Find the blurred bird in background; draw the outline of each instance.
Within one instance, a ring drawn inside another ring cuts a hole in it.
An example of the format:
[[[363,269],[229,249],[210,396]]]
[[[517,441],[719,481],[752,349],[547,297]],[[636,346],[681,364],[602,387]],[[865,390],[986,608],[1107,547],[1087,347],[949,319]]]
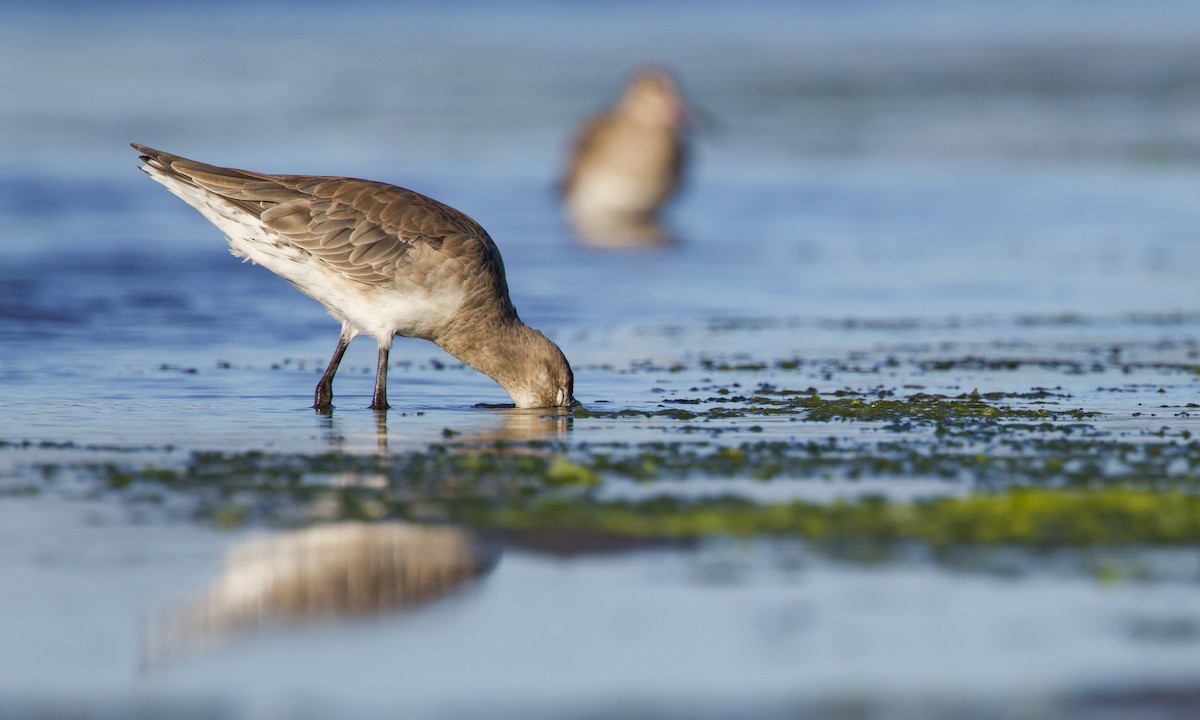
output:
[[[570,154],[562,189],[562,197],[568,215],[583,239],[609,244],[662,242],[666,235],[659,222],[660,211],[672,198],[678,189],[686,157],[685,138],[688,127],[688,108],[674,79],[662,69],[646,68],[635,73],[615,106],[587,120],[583,125]]]

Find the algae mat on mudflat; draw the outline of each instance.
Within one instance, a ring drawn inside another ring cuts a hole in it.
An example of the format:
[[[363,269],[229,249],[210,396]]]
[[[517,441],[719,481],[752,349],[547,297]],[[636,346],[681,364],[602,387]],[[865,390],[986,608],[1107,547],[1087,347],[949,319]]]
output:
[[[762,383],[707,386],[708,396],[677,396],[650,407],[612,408],[602,403],[553,419],[572,430],[549,440],[484,442],[447,427],[438,441],[405,451],[295,453],[193,451],[0,441],[0,450],[57,454],[56,462],[32,463],[2,490],[10,494],[52,492],[81,485],[96,494],[111,494],[141,511],[183,514],[227,526],[244,523],[299,524],[345,519],[450,522],[487,530],[563,530],[648,538],[697,538],[715,536],[789,536],[819,541],[924,542],[934,546],[1011,544],[1037,546],[1200,544],[1200,445],[1187,428],[1150,427],[1117,433],[1100,429],[1104,414],[1076,404],[1064,390],[900,394],[896,389],[817,391]],[[806,429],[799,437],[783,439],[762,429],[771,420]],[[607,437],[642,438],[649,423],[669,438],[657,441],[601,439]],[[699,426],[712,437],[690,440]],[[918,495],[911,491],[913,479],[924,482]],[[141,459],[144,451],[158,456],[155,462]]]

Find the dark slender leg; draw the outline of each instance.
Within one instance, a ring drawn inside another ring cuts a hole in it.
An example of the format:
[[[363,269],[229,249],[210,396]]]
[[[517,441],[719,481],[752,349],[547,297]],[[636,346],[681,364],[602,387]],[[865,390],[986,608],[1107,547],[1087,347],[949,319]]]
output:
[[[332,408],[332,385],[334,377],[351,339],[347,332],[343,331],[339,337],[338,344],[324,374],[316,387],[314,395],[314,409],[319,412],[329,412]]]
[[[372,402],[369,408],[379,411],[387,410],[389,407],[386,396],[387,372],[390,346],[380,346],[378,355],[377,370],[374,392]]]

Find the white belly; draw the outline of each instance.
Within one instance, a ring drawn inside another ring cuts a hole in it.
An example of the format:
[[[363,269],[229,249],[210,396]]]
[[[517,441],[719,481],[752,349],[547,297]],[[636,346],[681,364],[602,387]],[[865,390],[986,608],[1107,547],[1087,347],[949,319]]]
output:
[[[642,178],[634,174],[599,167],[579,176],[569,198],[572,211],[584,216],[607,215],[645,215],[653,212],[662,201],[662,193],[656,182]]]

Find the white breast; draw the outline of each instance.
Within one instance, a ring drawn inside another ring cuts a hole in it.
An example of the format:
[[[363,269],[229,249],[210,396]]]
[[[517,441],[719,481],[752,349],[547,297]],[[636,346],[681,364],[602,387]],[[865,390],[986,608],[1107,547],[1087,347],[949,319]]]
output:
[[[595,168],[577,178],[570,200],[573,210],[583,215],[600,214],[640,214],[654,210],[657,201],[652,184],[644,181],[634,174],[606,168]]]

